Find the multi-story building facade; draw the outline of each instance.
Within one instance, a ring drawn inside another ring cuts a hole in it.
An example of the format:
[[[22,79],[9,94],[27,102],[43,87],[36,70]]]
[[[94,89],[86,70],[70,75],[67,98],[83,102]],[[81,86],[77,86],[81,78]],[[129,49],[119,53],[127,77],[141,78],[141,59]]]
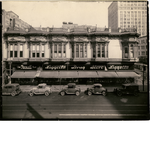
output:
[[[147,58],[148,53],[147,52],[147,36],[141,36],[143,37],[139,37],[138,44],[138,57],[142,57],[140,56]]]
[[[85,27],[87,26],[81,27],[70,27],[66,28],[66,26],[62,28],[46,28],[46,30],[35,30],[34,28],[26,29],[26,31],[20,30],[14,30],[14,28],[10,28],[9,30],[4,33],[4,50],[3,57],[6,64],[7,71],[13,83],[26,84],[35,84],[44,82],[48,84],[65,84],[69,82],[75,82],[78,84],[87,84],[99,82],[104,84],[117,83],[134,82],[134,78],[138,76],[134,71],[134,63],[137,62],[138,52],[138,40],[139,34],[135,32],[124,32],[120,29],[116,32],[111,32],[111,28]]]
[[[5,46],[4,42],[5,44],[4,38],[3,36],[5,32],[11,28],[11,29],[16,30],[24,31],[28,28],[32,28],[32,26],[20,19],[18,15],[11,11],[8,11],[2,10],[2,60],[5,58],[3,57],[5,53]],[[5,83],[4,81],[7,73],[6,67],[6,64],[3,60],[2,63],[2,84],[6,84]]]
[[[123,29],[123,28],[127,30],[128,29],[134,27],[136,28],[138,33],[142,36],[148,35],[147,34],[147,2],[135,1],[120,1],[116,2],[112,2],[110,6],[108,8],[108,27],[111,27],[112,29],[112,30],[117,28],[119,27]]]

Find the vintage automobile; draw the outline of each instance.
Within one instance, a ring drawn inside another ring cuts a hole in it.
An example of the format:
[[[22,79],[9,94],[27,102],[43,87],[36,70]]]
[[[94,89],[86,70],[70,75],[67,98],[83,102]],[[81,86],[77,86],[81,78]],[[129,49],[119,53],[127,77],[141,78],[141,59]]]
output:
[[[76,94],[74,95],[79,96],[81,92],[81,89],[75,86],[77,85],[74,83],[70,83],[66,86],[68,87],[63,88],[60,92],[60,95],[63,96],[66,94]]]
[[[27,93],[31,96],[36,95],[45,94],[45,96],[50,96],[48,95],[52,93],[52,92],[51,88],[46,85],[48,84],[44,83],[39,84],[36,88],[31,89],[29,93]]]
[[[18,84],[6,84],[8,85],[4,85],[2,88],[2,95],[8,95],[15,96],[21,93],[22,92],[20,88],[20,85]]]
[[[118,89],[116,89],[118,88],[114,89],[114,91],[118,96],[122,96],[124,94],[135,94],[133,95],[138,96],[140,91],[139,90],[139,86],[137,84],[131,83],[127,83],[129,84],[122,84],[122,87]]]
[[[91,88],[87,88],[87,93],[89,96],[93,94],[102,94],[104,96],[108,95],[107,94],[107,89],[105,89],[102,85],[97,83],[97,84],[92,85],[92,87]]]

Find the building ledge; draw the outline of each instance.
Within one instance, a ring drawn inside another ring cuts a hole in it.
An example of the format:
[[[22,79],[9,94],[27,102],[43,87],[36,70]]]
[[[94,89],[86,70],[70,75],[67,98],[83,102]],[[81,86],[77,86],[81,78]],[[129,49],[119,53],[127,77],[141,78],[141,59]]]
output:
[[[49,58],[29,58],[29,61],[32,62],[36,62],[36,61],[40,62],[49,61]]]
[[[72,58],[69,60],[76,62],[87,62],[91,60],[90,58]]]
[[[70,61],[70,58],[50,58],[49,60],[53,62],[61,62],[59,61],[63,62]]]
[[[26,58],[7,58],[5,61],[11,62],[9,61],[15,62],[19,62],[28,61],[30,59]]]

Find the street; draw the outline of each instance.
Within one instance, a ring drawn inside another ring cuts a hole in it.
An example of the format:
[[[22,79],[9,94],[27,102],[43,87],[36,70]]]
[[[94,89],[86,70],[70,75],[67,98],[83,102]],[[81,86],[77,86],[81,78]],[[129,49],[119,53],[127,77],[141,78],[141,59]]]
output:
[[[138,119],[147,119],[148,112],[149,108],[148,101],[148,94],[146,93],[140,93],[138,97],[136,97],[132,95],[124,95],[120,97],[117,96],[113,93],[108,93],[108,95],[104,97],[105,96],[99,95],[93,95],[89,96],[82,92],[79,96],[71,95],[60,96],[57,91],[51,94],[51,95],[47,97],[43,95],[34,96],[32,97],[28,96],[28,93],[24,92],[19,95],[14,97],[8,96],[3,96],[2,105],[2,113],[3,119],[41,119],[39,120],[46,119]]]

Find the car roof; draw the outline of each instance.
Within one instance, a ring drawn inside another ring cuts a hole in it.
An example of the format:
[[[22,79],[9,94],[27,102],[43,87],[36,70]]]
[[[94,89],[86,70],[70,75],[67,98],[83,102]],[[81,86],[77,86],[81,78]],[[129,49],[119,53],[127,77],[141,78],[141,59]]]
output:
[[[132,83],[126,83],[128,84],[123,84],[121,85],[128,86],[140,86],[138,84]]]
[[[48,84],[44,83],[40,83],[42,84],[38,84],[38,86],[46,86]]]
[[[76,83],[68,83],[68,85],[76,85]]]
[[[95,86],[102,86],[102,84],[97,83],[95,84],[93,85]]]

